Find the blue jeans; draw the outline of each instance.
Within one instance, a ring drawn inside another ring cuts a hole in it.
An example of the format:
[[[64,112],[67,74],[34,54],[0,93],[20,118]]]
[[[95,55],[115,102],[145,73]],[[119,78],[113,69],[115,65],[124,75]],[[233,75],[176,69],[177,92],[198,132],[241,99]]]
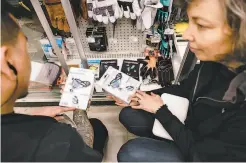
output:
[[[185,160],[182,154],[179,149],[173,141],[168,140],[157,137],[153,135],[152,131],[154,120],[155,119],[153,114],[146,112],[142,110],[135,110],[130,107],[125,107],[121,112],[119,117],[120,121],[128,130],[130,132],[138,136],[141,136],[141,138],[137,138],[129,141],[121,147],[117,157],[119,162],[184,162]]]

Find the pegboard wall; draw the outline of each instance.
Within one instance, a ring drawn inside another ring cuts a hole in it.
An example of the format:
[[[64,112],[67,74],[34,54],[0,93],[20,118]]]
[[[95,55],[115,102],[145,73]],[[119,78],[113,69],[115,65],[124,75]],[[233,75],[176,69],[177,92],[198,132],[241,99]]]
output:
[[[113,42],[112,40],[113,36],[113,24],[101,25],[105,27],[106,27],[106,31],[108,39],[108,47],[106,52],[98,52],[90,51],[86,36],[86,29],[89,27],[94,27],[90,25],[89,25],[87,21],[83,19],[79,19],[79,23],[78,28],[79,31],[82,44],[86,58],[123,58],[138,57],[142,57],[144,56],[143,51],[143,41],[144,37],[142,32],[138,30],[131,24],[131,20],[129,19],[123,18],[117,20],[117,24],[115,30],[114,40],[117,40],[117,42]],[[134,41],[130,36],[133,36],[138,39]],[[78,55],[71,58],[74,59],[79,59]]]

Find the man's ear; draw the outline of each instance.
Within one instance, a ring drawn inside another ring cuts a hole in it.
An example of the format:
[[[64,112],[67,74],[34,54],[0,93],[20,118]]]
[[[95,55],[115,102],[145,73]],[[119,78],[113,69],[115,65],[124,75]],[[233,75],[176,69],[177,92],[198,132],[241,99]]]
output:
[[[1,74],[3,75],[10,80],[16,80],[17,76],[17,72],[14,66],[14,60],[15,59],[11,58],[15,56],[11,56],[10,51],[9,53],[10,49],[9,47],[4,45],[5,46],[1,46]]]

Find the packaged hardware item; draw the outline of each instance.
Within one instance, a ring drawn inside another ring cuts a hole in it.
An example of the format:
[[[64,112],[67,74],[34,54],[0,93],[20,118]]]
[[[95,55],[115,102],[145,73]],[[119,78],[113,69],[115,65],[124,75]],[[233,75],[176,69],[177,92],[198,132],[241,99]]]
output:
[[[131,96],[135,93],[137,89],[139,89],[141,83],[137,80],[129,76],[110,66],[101,78],[97,84],[101,87],[106,91],[120,99],[126,103],[130,103],[130,96]]]
[[[31,70],[30,81],[44,84],[45,85],[50,86],[55,85],[55,83],[61,72],[61,67],[59,65],[52,63],[43,63],[33,62],[32,60],[31,65]]]
[[[105,51],[107,50],[108,42],[107,38],[106,29],[105,27],[96,27],[94,28],[87,28],[86,33],[87,41],[89,45],[90,50],[93,51]]]
[[[86,110],[89,104],[89,100],[91,99],[94,89],[95,75],[93,71],[91,70],[79,68],[72,68],[74,67],[70,68],[69,74],[65,85],[64,91],[61,98],[59,106],[73,107],[84,110]]]
[[[88,69],[93,70],[95,73],[95,78],[98,79],[99,77],[100,64],[100,60],[87,60],[88,64]]]
[[[121,72],[122,72],[132,77],[137,80],[139,80],[139,62],[137,61],[128,60],[124,60],[122,65]]]
[[[75,42],[74,38],[68,37],[70,38],[66,38],[65,41],[66,48],[68,49],[68,56],[79,56],[79,53],[77,48]]]
[[[57,58],[57,56],[54,51],[50,42],[47,38],[42,39],[40,40],[41,46],[45,55],[46,58],[49,59],[53,58]],[[56,42],[58,46],[61,50],[62,54],[63,54],[66,61],[67,57],[67,50],[64,45],[64,43],[62,37],[58,36],[56,37],[55,38]]]
[[[114,60],[101,60],[100,65],[99,77],[101,78],[102,76],[110,66],[111,66],[117,69],[119,68],[117,64],[117,60],[116,59]]]

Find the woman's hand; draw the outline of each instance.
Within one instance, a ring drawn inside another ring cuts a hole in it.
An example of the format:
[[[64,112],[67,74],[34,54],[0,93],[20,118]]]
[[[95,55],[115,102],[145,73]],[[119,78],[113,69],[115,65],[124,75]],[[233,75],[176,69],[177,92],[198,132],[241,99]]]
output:
[[[42,107],[35,109],[32,110],[34,111],[31,111],[30,115],[41,116],[47,116],[57,119],[55,120],[60,120],[64,117],[62,116],[58,116],[60,115],[64,113],[64,112],[73,111],[76,109],[74,108],[63,107],[57,106],[48,106],[46,107]]]
[[[151,93],[151,95],[146,94],[146,93],[139,90],[138,90],[135,95],[136,96],[132,97],[132,101],[138,102],[140,104],[137,106],[132,106],[132,108],[137,109],[142,109],[148,112],[153,113],[155,114],[160,107],[164,105],[163,101],[160,96],[153,93]]]
[[[124,107],[131,106],[135,106],[139,105],[139,103],[135,101],[131,101],[130,104],[126,104],[125,102],[114,96],[110,95],[106,97],[108,97],[109,98],[113,100],[114,100],[116,105]],[[132,98],[131,96],[130,98]]]

